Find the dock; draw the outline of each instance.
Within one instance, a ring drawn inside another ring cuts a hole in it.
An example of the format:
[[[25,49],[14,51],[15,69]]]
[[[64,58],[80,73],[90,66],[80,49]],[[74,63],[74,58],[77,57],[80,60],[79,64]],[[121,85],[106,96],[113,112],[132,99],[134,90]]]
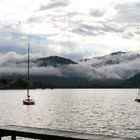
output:
[[[10,125],[6,125],[4,126],[0,126],[0,140],[3,138],[1,137],[10,136],[11,136],[11,140],[16,140],[16,137],[21,137],[37,139],[48,140],[53,140],[51,139],[58,140],[129,140],[131,139],[119,138],[115,138],[107,136],[100,136],[88,134],[72,132],[68,131],[55,130],[43,128],[30,127],[24,126]]]

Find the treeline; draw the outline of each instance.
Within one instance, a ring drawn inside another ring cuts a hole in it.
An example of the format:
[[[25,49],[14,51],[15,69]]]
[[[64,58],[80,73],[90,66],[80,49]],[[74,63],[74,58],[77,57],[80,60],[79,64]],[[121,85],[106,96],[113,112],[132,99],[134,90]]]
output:
[[[20,78],[16,79],[0,79],[0,89],[27,89],[28,85],[28,83],[26,79],[23,79]],[[55,85],[53,85],[49,83],[35,82],[29,81],[29,87],[30,89],[34,89],[41,88],[39,89],[51,88],[55,88]]]

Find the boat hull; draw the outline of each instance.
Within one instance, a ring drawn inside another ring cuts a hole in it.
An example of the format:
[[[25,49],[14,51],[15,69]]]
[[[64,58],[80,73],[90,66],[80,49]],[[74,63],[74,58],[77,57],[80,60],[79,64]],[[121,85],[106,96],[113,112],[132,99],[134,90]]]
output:
[[[35,105],[35,101],[32,99],[27,99],[23,100],[23,105]]]

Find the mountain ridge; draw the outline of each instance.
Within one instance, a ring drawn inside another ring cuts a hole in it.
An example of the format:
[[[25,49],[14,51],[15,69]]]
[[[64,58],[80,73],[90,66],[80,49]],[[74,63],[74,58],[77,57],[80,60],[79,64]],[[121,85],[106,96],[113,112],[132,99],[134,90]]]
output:
[[[89,58],[78,62],[78,63],[71,60],[63,57],[55,56],[46,57],[35,59],[31,59],[30,66],[30,79],[32,82],[34,86],[32,87],[37,88],[46,88],[50,86],[57,87],[65,88],[66,87],[73,88],[71,87],[79,88],[77,87],[90,88],[115,88],[137,87],[138,85],[134,81],[130,86],[127,81],[128,81],[132,78],[138,77],[137,76],[137,74],[140,73],[140,53],[138,52],[116,52],[109,55],[105,55],[105,56]],[[10,77],[13,81],[20,79],[26,81],[27,61],[12,61],[12,60],[5,63],[3,64],[5,65],[0,64],[1,69],[0,71],[3,78],[4,79],[9,79],[6,77]],[[11,69],[11,67],[14,67],[14,70]],[[137,81],[140,83],[139,79]],[[16,81],[15,84],[17,84]],[[12,86],[15,87],[17,86]]]

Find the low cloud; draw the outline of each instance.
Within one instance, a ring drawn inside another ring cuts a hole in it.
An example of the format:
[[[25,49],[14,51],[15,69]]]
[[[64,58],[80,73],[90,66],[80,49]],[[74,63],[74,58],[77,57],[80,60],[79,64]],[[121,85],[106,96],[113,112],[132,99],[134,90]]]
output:
[[[98,57],[82,61],[77,64],[66,65],[60,66],[60,65],[56,67],[50,66],[46,67],[42,66],[38,66],[38,64],[36,63],[30,63],[30,71],[31,75],[43,75],[50,76],[69,77],[73,76],[76,77],[80,77],[92,80],[116,79],[120,80],[125,79],[127,79],[135,75],[140,72],[140,53],[138,52],[131,52],[127,53],[116,53],[111,55],[107,55],[102,57]],[[25,62],[20,63],[20,61],[22,61],[28,57],[15,54],[10,54],[6,56],[5,57],[5,63],[3,63],[2,57],[1,55],[0,64],[0,74],[23,74],[23,75],[27,74],[27,63]]]
[[[91,59],[86,62],[80,62],[83,67],[87,67],[85,71],[85,73],[87,73],[89,78],[92,79],[126,79],[131,77],[140,72],[140,54],[138,53],[123,53],[125,54],[110,55],[103,57],[102,57]]]

